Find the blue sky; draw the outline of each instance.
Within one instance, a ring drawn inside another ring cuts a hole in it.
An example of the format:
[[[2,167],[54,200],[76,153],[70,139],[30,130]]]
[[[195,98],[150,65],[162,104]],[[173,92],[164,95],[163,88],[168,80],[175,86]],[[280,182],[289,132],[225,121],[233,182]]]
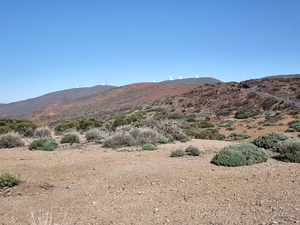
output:
[[[291,74],[300,73],[300,0],[294,0],[101,0],[54,0],[50,1],[30,0],[0,0],[0,76],[1,80],[0,103],[8,103],[35,97],[51,92],[80,86],[87,87],[105,83],[106,76],[108,84],[118,86],[139,82],[166,81],[171,75],[173,79],[182,78],[209,76],[225,81],[237,81],[279,74]]]

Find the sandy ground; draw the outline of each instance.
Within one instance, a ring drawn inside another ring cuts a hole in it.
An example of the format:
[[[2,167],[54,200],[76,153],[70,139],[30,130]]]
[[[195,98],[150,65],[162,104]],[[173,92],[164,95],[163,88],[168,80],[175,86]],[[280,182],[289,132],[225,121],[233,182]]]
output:
[[[232,168],[215,166],[209,162],[216,152],[229,143],[223,141],[193,140],[186,143],[175,143],[158,146],[158,150],[152,151],[139,151],[140,147],[126,148],[121,148],[117,151],[103,148],[99,145],[90,145],[73,148],[69,147],[52,152],[38,151],[30,151],[26,148],[0,149],[0,171],[21,174],[22,184],[11,189],[2,191],[0,195],[0,224],[29,224],[30,214],[34,213],[35,219],[52,212],[53,221],[59,224],[181,224],[287,224],[300,223],[300,164],[286,163],[270,158],[267,162],[255,165]],[[202,153],[199,157],[186,156],[179,158],[170,158],[170,152],[178,148],[184,149],[190,145],[197,145]]]

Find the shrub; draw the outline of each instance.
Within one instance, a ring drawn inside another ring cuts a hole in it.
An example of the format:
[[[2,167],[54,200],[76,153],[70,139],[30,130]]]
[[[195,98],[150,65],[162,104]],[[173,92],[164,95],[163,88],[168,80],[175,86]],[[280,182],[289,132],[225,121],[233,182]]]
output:
[[[78,143],[80,142],[79,137],[77,134],[72,133],[68,133],[64,135],[63,136],[60,142],[60,143],[64,144],[62,143],[68,143],[72,144],[74,143]]]
[[[143,123],[145,121],[146,117],[147,116],[144,116],[142,112],[137,112],[131,115],[126,118],[126,123],[129,124],[136,123],[140,124],[138,123]]]
[[[56,135],[60,135],[64,133],[66,130],[71,129],[76,129],[77,125],[78,125],[76,121],[63,121],[65,122],[61,122],[55,125],[54,130]]]
[[[234,124],[235,123],[229,123],[225,126],[226,128],[226,130],[234,130],[236,128]]]
[[[251,135],[245,132],[243,132],[239,134],[235,133],[232,133],[227,136],[226,140],[230,141],[234,140],[238,140],[250,138],[251,136]]]
[[[247,126],[245,126],[249,129],[256,128],[259,126],[256,124],[247,124]]]
[[[185,152],[189,155],[195,156],[199,156],[200,154],[200,149],[199,151],[198,147],[191,145],[186,149],[186,151]]]
[[[108,136],[107,132],[104,131],[98,128],[93,128],[89,130],[88,130],[85,135],[86,139],[89,140],[101,140],[107,138]]]
[[[20,177],[19,175],[13,175],[9,173],[5,172],[0,175],[0,189],[2,189],[4,187],[12,187],[19,184],[21,182]]]
[[[24,146],[24,143],[18,133],[11,132],[6,134],[0,135],[0,148],[11,148]]]
[[[221,135],[217,129],[207,129],[199,133],[194,136],[197,139],[201,139],[218,140],[225,140],[226,138],[226,136],[222,134]]]
[[[158,134],[157,138],[157,142],[163,144],[165,144],[169,142],[168,138],[165,136],[161,134]]]
[[[40,127],[36,129],[34,133],[34,137],[38,138],[42,138],[46,137],[51,138],[51,130],[47,127]]]
[[[58,148],[58,144],[55,140],[47,138],[41,138],[37,140],[35,140],[28,146],[29,150],[39,150],[52,151],[57,148]]]
[[[103,140],[103,146],[105,147],[109,147],[126,146],[131,146],[133,141],[132,139],[132,135],[129,134],[131,133],[125,132],[116,132],[116,133],[108,137]]]
[[[9,126],[8,126],[0,126],[0,134],[5,134],[13,131],[12,130]]]
[[[254,139],[252,143],[258,147],[272,150],[276,152],[278,151],[283,141],[290,138],[291,137],[286,134],[281,132],[268,132],[261,135]]]
[[[295,131],[300,132],[300,119],[296,119],[296,120],[291,121],[288,123],[289,127],[292,131]]]
[[[130,133],[132,136],[132,145],[137,145],[150,144],[148,143],[155,145],[155,144],[157,140],[157,133],[155,130],[147,128],[136,128],[132,130],[131,129]]]
[[[103,125],[103,121],[92,118],[87,118],[89,119],[81,119],[78,123],[78,129],[82,130],[83,131],[87,131],[87,130],[92,128],[101,127]]]
[[[170,156],[171,157],[182,157],[186,154],[185,153],[184,151],[180,149],[177,149],[173,151],[172,152]]]
[[[179,114],[170,114],[169,116],[168,114],[168,119],[176,120],[184,118],[183,117],[183,115]]]
[[[291,139],[289,139],[285,140],[279,150],[281,159],[284,161],[294,162],[296,163],[300,163],[300,140],[295,138]]]
[[[255,116],[259,114],[259,112],[257,111],[252,111],[243,109],[241,110],[240,110],[235,113],[235,117],[238,119],[247,119],[247,118]]]
[[[199,128],[207,128],[214,127],[214,124],[208,121],[203,120],[199,122],[198,125]]]
[[[268,157],[268,156],[265,152],[261,150],[256,146],[252,144],[247,142],[243,142],[243,143],[234,144],[226,146],[219,151],[213,158],[210,162],[217,165],[230,166],[237,166],[250,165],[267,161]]]
[[[142,147],[143,150],[156,150],[157,148],[152,144],[144,144]]]

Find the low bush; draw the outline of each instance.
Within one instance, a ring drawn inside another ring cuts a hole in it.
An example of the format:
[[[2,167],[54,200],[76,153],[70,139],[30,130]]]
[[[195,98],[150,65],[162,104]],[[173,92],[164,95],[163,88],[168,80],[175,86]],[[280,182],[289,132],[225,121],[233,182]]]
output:
[[[10,132],[10,133],[0,135],[0,148],[9,148],[20,147],[24,146],[24,143],[21,138],[19,134],[14,132]]]
[[[85,135],[86,139],[89,140],[100,140],[104,139],[108,137],[108,133],[103,130],[102,130],[99,128],[93,128],[89,130],[88,130]]]
[[[195,134],[194,138],[195,137],[197,139],[201,139],[218,140],[225,140],[226,138],[226,136],[222,134],[221,135],[217,129],[207,129],[205,130],[204,130],[199,133]]]
[[[170,114],[169,116],[168,114],[168,119],[176,120],[184,118],[183,117],[183,115],[179,114]]]
[[[247,124],[246,128],[247,127],[249,129],[257,128],[259,126],[256,124]]]
[[[2,189],[4,187],[12,187],[19,184],[21,182],[20,177],[19,175],[13,175],[9,173],[5,172],[0,175],[0,189]]]
[[[35,140],[28,146],[29,150],[39,150],[52,151],[57,148],[58,148],[59,145],[58,144],[55,140],[47,138],[41,138],[37,140]]]
[[[200,155],[200,151],[198,147],[191,145],[186,149],[187,150],[185,151],[188,155],[195,156],[199,156]]]
[[[106,147],[110,147],[127,146],[131,146],[133,141],[132,138],[132,134],[131,136],[129,132],[116,132],[116,133],[108,137],[103,140],[103,146]]]
[[[34,133],[34,137],[39,138],[44,138],[46,137],[51,138],[51,130],[47,127],[40,127],[36,129]]]
[[[235,130],[236,127],[235,127],[234,123],[229,123],[225,126],[226,130]]]
[[[300,119],[295,119],[297,120],[290,121],[288,124],[291,131],[300,132]]]
[[[142,147],[143,150],[156,150],[157,148],[152,144],[144,144]]]
[[[60,135],[64,133],[65,131],[69,129],[74,129],[75,131],[78,125],[79,124],[75,121],[63,121],[65,122],[61,122],[55,125],[54,130],[56,135]]]
[[[130,135],[132,135],[132,145],[137,145],[150,144],[148,143],[155,145],[155,144],[157,141],[157,135],[158,135],[156,131],[152,129],[146,128],[136,128],[130,131]]]
[[[157,138],[157,142],[163,144],[165,144],[169,142],[168,138],[165,136],[161,134],[158,134]]]
[[[237,133],[232,133],[227,136],[226,140],[229,141],[237,140],[246,139],[251,137],[251,135],[245,132],[243,132],[239,134]]]
[[[199,128],[209,128],[214,127],[214,124],[213,123],[208,121],[203,120],[201,121],[197,124]]]
[[[267,161],[268,157],[268,156],[265,152],[261,150],[256,146],[252,144],[247,142],[243,142],[243,143],[234,144],[226,146],[219,151],[213,158],[210,162],[217,165],[228,166],[237,166],[250,165]]]
[[[259,114],[259,112],[258,111],[254,111],[243,109],[241,110],[240,110],[235,113],[235,117],[238,119],[247,119],[247,118],[255,116]]]
[[[300,140],[295,138],[293,138],[285,140],[279,150],[281,159],[284,161],[299,163],[300,163]]]
[[[62,144],[65,143],[73,144],[74,143],[78,143],[80,142],[79,135],[74,133],[67,133],[66,135],[65,133],[61,139],[60,143]]]
[[[184,151],[180,149],[177,149],[173,151],[172,152],[170,156],[171,157],[182,157],[186,154],[185,153]]]
[[[254,139],[252,143],[258,147],[261,148],[269,149],[273,151],[277,152],[282,144],[282,142],[286,140],[287,139],[291,138],[290,136],[284,133],[274,131],[276,132],[267,132],[261,135]]]
[[[81,119],[78,123],[78,129],[84,131],[86,131],[93,128],[101,127],[103,125],[103,121],[92,118],[87,118],[89,119]]]

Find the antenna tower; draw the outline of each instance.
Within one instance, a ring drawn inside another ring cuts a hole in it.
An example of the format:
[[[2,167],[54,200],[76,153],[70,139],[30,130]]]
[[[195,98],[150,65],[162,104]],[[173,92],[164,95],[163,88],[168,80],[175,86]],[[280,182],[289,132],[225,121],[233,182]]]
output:
[[[106,83],[105,83],[107,86],[107,76],[106,79]]]

